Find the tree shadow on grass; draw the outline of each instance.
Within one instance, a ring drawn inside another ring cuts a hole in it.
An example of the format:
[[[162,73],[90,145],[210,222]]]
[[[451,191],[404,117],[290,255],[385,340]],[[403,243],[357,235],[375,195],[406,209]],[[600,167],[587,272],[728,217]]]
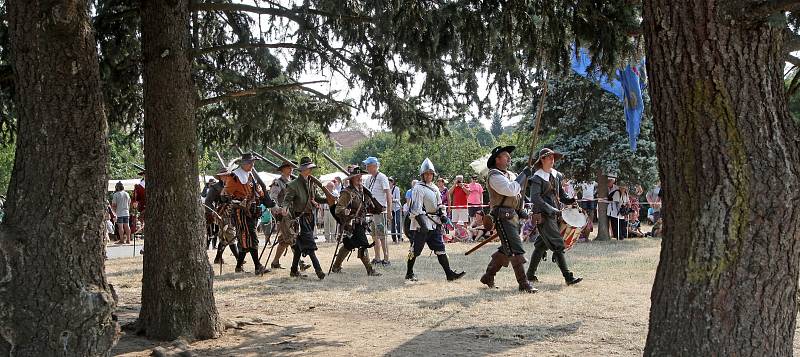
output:
[[[461,328],[441,329],[437,326],[416,336],[385,354],[387,356],[402,356],[433,355],[478,356],[502,354],[525,345],[549,339],[575,334],[583,323],[579,321],[551,326],[521,325],[478,326]]]

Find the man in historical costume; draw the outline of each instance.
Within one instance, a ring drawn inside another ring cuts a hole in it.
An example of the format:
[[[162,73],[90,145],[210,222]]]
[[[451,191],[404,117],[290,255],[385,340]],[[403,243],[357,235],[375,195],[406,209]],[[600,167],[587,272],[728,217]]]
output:
[[[368,208],[367,207],[369,201],[368,192],[364,188],[362,184],[362,175],[366,173],[360,167],[356,167],[351,170],[347,179],[349,183],[348,187],[341,191],[335,210],[336,216],[341,223],[344,234],[341,247],[337,253],[331,271],[337,273],[341,271],[341,265],[350,252],[355,249],[358,249],[357,256],[364,265],[369,276],[380,276],[381,274],[375,271],[369,259],[368,248],[372,246],[369,242],[366,235],[367,229],[367,224],[366,217]]]
[[[464,276],[464,271],[457,273],[451,269],[442,236],[442,227],[447,221],[445,207],[442,203],[440,192],[433,183],[436,172],[433,164],[427,157],[421,165],[419,171],[421,179],[412,189],[412,196],[409,211],[410,218],[411,245],[407,259],[407,269],[406,280],[413,281],[418,280],[413,270],[416,259],[421,253],[426,244],[435,254],[446,275],[447,281],[454,281]]]
[[[486,163],[489,170],[487,181],[487,189],[490,194],[489,200],[490,212],[502,246],[492,256],[485,273],[479,280],[490,287],[495,288],[494,277],[499,270],[511,263],[520,291],[533,293],[537,291],[526,278],[525,271],[525,254],[520,237],[520,219],[527,219],[527,213],[523,209],[523,202],[520,185],[516,180],[516,174],[508,170],[514,146],[499,146],[493,149]]]
[[[562,273],[567,285],[573,285],[583,280],[576,276],[568,269],[564,253],[565,245],[560,233],[559,218],[564,204],[569,205],[574,204],[576,200],[565,192],[561,186],[565,176],[553,168],[555,161],[561,159],[563,155],[548,148],[544,148],[539,151],[537,159],[533,166],[533,174],[527,178],[529,183],[529,198],[533,205],[533,213],[542,215],[537,226],[539,236],[534,243],[534,249],[529,267],[527,271],[527,277],[530,281],[537,282],[536,272],[539,264],[545,256],[547,250],[551,250],[555,261]]]
[[[213,225],[217,226],[216,231],[219,239],[216,256],[214,260],[214,264],[225,264],[222,256],[226,247],[230,246],[231,253],[238,259],[239,255],[239,251],[236,242],[235,228],[231,223],[230,215],[231,211],[228,206],[228,198],[222,195],[224,190],[226,181],[231,180],[231,171],[226,167],[220,166],[213,176],[218,180],[209,186],[204,201],[206,215],[207,221],[211,221]]]
[[[287,216],[283,218],[298,222],[299,232],[293,246],[293,258],[290,276],[295,277],[305,277],[300,272],[299,266],[301,256],[308,256],[311,260],[312,264],[319,279],[324,279],[325,275],[316,255],[317,248],[314,235],[315,225],[315,209],[318,204],[326,202],[326,198],[318,194],[317,188],[322,186],[318,179],[311,175],[312,171],[316,166],[309,157],[302,157],[298,168],[300,175],[286,186],[286,193],[281,206],[285,209]]]
[[[269,194],[276,204],[271,210],[276,223],[277,235],[277,245],[275,254],[270,266],[273,269],[284,269],[280,264],[280,259],[288,249],[294,246],[296,234],[291,228],[291,219],[284,219],[288,213],[283,206],[286,193],[286,187],[292,179],[291,174],[294,166],[293,162],[284,161],[277,169],[280,177],[272,181]],[[300,269],[304,270],[311,266],[300,260]]]
[[[235,225],[239,249],[235,271],[244,272],[243,265],[247,254],[249,251],[255,267],[255,274],[259,275],[270,271],[258,261],[258,237],[256,231],[257,220],[261,217],[259,204],[266,200],[266,194],[260,186],[255,176],[254,163],[258,159],[251,153],[244,153],[237,163],[240,166],[225,178],[226,182],[222,195],[230,200],[231,214],[231,222]],[[272,206],[271,202],[266,206]]]

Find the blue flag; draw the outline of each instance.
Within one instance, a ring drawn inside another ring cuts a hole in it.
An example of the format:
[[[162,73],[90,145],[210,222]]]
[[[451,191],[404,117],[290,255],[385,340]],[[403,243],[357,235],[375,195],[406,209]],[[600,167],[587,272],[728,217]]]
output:
[[[641,118],[644,108],[642,95],[642,91],[645,87],[644,81],[640,79],[640,71],[644,66],[644,60],[637,66],[632,66],[628,65],[625,69],[617,71],[617,79],[611,79],[606,75],[597,71],[589,71],[590,59],[588,50],[581,48],[577,51],[572,51],[572,61],[571,66],[574,72],[581,76],[594,81],[603,89],[617,96],[623,103],[624,112],[626,123],[626,132],[628,133],[631,150],[635,152],[637,145],[637,141],[640,131]]]

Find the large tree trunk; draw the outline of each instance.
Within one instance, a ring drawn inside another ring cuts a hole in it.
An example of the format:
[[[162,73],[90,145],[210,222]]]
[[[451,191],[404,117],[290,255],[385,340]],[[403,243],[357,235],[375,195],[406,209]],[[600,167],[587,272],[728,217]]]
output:
[[[213,272],[206,254],[199,199],[197,138],[194,105],[195,96],[191,76],[189,20],[189,0],[167,1],[149,0],[142,2],[141,8],[144,69],[145,158],[147,173],[147,204],[145,232],[146,242],[143,273],[142,306],[139,318],[139,326],[148,337],[167,340],[181,337],[201,339],[216,337],[221,329],[213,293]]]
[[[597,195],[598,198],[603,200],[602,202],[598,202],[596,209],[598,219],[598,223],[597,227],[598,231],[595,241],[609,241],[610,239],[608,222],[607,209],[608,204],[604,201],[608,194],[608,176],[598,170],[597,177],[597,181],[598,185],[596,189]]]
[[[748,2],[718,3],[714,1],[676,2],[664,0],[645,0],[644,5],[645,31],[649,76],[664,202],[664,236],[660,260],[651,297],[650,327],[644,355],[743,356],[792,356],[797,308],[798,267],[800,259],[800,209],[797,205],[800,189],[800,155],[798,151],[798,129],[788,114],[782,77],[784,66],[782,26],[771,27],[767,24],[746,24],[734,17],[745,13]]]
[[[11,50],[16,89],[15,106],[19,126],[15,161],[8,194],[7,215],[0,229],[0,356],[106,356],[116,340],[118,326],[111,316],[116,304],[111,286],[106,282],[104,271],[103,217],[106,201],[107,129],[93,32],[89,20],[88,3],[84,1],[51,1],[20,0],[7,2]]]

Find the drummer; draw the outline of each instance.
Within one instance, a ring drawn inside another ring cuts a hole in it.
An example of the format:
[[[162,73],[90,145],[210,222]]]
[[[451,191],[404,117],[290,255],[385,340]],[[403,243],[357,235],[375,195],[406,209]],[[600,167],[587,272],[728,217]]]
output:
[[[567,285],[573,285],[583,280],[579,277],[575,277],[568,269],[564,254],[565,245],[559,229],[559,220],[561,216],[563,205],[575,205],[575,199],[568,197],[562,188],[561,183],[565,176],[553,168],[555,161],[561,159],[563,155],[548,148],[544,148],[539,151],[537,159],[532,169],[526,168],[526,174],[533,170],[533,175],[527,175],[530,189],[529,194],[535,216],[541,215],[538,225],[539,236],[534,243],[535,248],[532,254],[531,260],[526,276],[532,282],[538,282],[536,275],[537,267],[546,255],[546,250],[551,250],[554,258],[565,280]]]

